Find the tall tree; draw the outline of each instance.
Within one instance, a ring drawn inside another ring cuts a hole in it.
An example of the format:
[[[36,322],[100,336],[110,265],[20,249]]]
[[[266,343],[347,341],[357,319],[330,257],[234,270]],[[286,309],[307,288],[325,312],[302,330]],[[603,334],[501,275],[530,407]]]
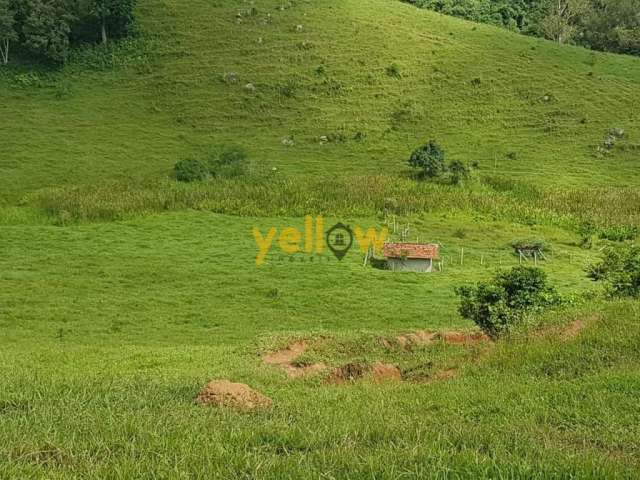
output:
[[[106,26],[108,18],[112,15],[112,0],[94,0],[92,6],[92,14],[96,17],[99,22],[100,26],[101,39],[103,44],[106,44],[108,40],[107,33],[107,28]]]
[[[89,0],[88,7],[89,15],[93,17],[99,26],[101,42],[106,44],[109,38],[126,36],[128,34],[133,22],[133,12],[134,0]]]
[[[25,0],[27,5],[26,16],[22,30],[22,34],[24,38],[24,44],[32,53],[57,62],[63,62],[66,58],[69,51],[71,24],[75,20],[71,10],[64,0]]]
[[[545,37],[556,41],[561,44],[566,43],[571,41],[577,31],[577,21],[590,9],[590,4],[588,0],[556,0],[547,16],[541,22],[540,28]]]
[[[585,44],[595,49],[640,55],[640,0],[593,0],[593,9],[585,19],[582,32]]]
[[[0,0],[0,61],[6,65],[9,60],[9,51],[10,43],[17,40],[17,33],[15,27],[15,13],[8,0]]]

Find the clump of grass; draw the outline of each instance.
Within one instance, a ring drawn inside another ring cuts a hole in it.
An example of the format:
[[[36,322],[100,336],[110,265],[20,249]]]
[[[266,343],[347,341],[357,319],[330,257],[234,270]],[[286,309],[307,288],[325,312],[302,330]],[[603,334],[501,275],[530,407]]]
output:
[[[399,66],[395,63],[394,63],[385,68],[385,72],[388,76],[393,78],[398,79],[402,78],[402,74]]]

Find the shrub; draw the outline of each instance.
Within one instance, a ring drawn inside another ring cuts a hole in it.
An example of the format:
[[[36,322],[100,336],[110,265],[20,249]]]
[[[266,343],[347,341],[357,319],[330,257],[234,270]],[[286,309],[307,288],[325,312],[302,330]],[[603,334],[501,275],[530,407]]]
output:
[[[434,140],[430,140],[427,144],[417,149],[412,153],[408,163],[411,167],[421,169],[421,175],[427,178],[436,178],[440,176],[446,171],[445,158],[445,152]]]
[[[634,240],[638,235],[638,226],[632,225],[621,224],[602,228],[598,232],[598,236],[602,239],[621,242],[627,240]]]
[[[249,172],[249,162],[247,153],[239,148],[234,147],[225,149],[220,152],[214,152],[209,154],[208,159],[204,161],[197,159],[188,159],[179,161],[174,167],[175,174],[177,181],[188,182],[201,181],[212,177],[223,178],[232,178],[248,174]]]
[[[581,248],[590,249],[592,246],[592,238],[596,231],[596,227],[594,223],[590,221],[584,221],[577,227],[577,232],[580,237],[579,245]]]
[[[223,150],[220,154],[216,155],[214,154],[209,160],[208,166],[210,174],[216,177],[227,178],[231,178],[245,175],[249,173],[249,162],[247,153],[243,149],[234,147]]]
[[[449,172],[451,181],[452,184],[457,185],[463,181],[468,179],[470,174],[469,170],[464,163],[459,160],[455,160],[449,163],[447,168]]]
[[[400,69],[398,65],[394,63],[387,67],[386,67],[385,71],[387,75],[393,78],[400,79],[402,76]]]
[[[211,176],[209,169],[206,164],[199,160],[195,159],[186,159],[180,161],[175,164],[174,169],[175,176],[178,181],[185,182],[203,181]]]
[[[494,339],[507,332],[527,315],[560,302],[560,298],[553,287],[548,284],[546,274],[540,269],[534,267],[518,266],[509,271],[498,272],[491,283],[481,283],[474,287],[466,286],[456,288],[456,292],[461,299],[459,310],[460,315],[475,322],[487,335]]]
[[[631,246],[621,247],[615,248],[609,247],[605,250],[601,261],[588,267],[587,272],[587,276],[595,281],[600,281],[605,283],[605,289],[609,297],[625,297],[640,298],[640,246],[633,245]]]

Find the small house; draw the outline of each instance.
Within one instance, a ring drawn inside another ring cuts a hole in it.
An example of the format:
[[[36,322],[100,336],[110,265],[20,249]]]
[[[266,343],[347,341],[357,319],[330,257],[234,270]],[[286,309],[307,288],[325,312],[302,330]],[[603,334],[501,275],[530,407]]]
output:
[[[389,269],[395,271],[426,272],[433,272],[433,261],[439,259],[439,245],[435,244],[403,243],[385,243],[383,247],[383,253]]]

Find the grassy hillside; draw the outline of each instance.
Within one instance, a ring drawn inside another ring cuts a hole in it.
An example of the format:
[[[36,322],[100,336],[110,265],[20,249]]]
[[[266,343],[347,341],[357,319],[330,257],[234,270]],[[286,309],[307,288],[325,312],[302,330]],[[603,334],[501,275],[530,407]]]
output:
[[[389,0],[258,1],[252,4],[221,1],[180,2],[167,0],[141,0],[138,11],[140,38],[111,52],[80,52],[59,72],[16,67],[0,72],[0,114],[3,121],[3,153],[0,162],[2,198],[14,200],[26,191],[63,184],[94,183],[109,179],[142,181],[167,175],[175,161],[224,142],[246,146],[254,159],[292,174],[339,174],[400,171],[408,154],[415,146],[432,137],[443,143],[450,157],[479,162],[482,171],[524,177],[541,184],[631,184],[638,181],[639,103],[640,59],[602,54],[514,35],[498,29],[438,15]],[[611,127],[625,128],[629,138],[612,157],[598,159],[594,150]],[[320,145],[320,136],[333,136],[344,141]],[[293,137],[295,146],[283,146],[283,138]]]

